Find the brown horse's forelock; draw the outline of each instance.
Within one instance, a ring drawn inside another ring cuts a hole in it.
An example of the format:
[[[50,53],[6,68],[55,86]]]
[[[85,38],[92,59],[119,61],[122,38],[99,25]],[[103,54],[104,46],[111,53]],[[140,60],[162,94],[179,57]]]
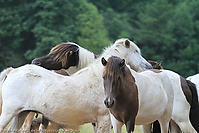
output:
[[[76,45],[68,43],[62,43],[58,45],[51,49],[50,53],[48,55],[52,57],[56,62],[61,62],[63,67],[65,67],[67,60],[68,53],[71,51],[75,52],[76,51],[80,48]]]
[[[105,69],[105,70],[104,76],[111,76],[115,79],[113,80],[118,80],[119,75],[121,77],[123,77],[125,73],[124,74],[124,69],[119,66],[119,62],[120,63],[122,59],[118,58],[115,58],[114,56],[109,58],[107,63],[104,69]]]

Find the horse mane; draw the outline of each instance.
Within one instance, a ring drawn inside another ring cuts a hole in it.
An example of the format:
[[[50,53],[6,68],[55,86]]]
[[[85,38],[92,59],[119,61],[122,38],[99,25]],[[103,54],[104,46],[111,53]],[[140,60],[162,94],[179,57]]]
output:
[[[121,48],[121,44],[122,44],[128,39],[121,38],[123,39],[116,40],[114,44],[110,44],[110,46],[104,48],[103,51],[103,52],[98,59],[97,59],[92,63],[89,64],[88,67],[82,69],[77,72],[76,74],[81,74],[79,73],[83,72],[86,68],[88,72],[88,74],[97,76],[98,78],[102,78],[102,71],[104,67],[101,63],[101,59],[103,56],[106,60],[110,57],[113,56],[117,56],[121,58],[123,58],[123,53],[120,53],[121,50],[118,50]],[[134,46],[132,47],[136,47],[138,51],[140,51],[138,47],[133,43],[130,44]]]
[[[95,54],[92,52],[79,46],[79,62],[77,66],[77,67],[81,69],[82,68],[86,67],[88,64],[92,63],[95,59]]]
[[[66,64],[69,53],[71,51],[75,52],[79,50],[79,46],[77,44],[70,42],[66,42],[68,43],[63,43],[59,44],[51,49],[50,53],[48,55],[52,57],[55,61],[63,63],[62,64],[62,66],[66,66],[64,65]]]

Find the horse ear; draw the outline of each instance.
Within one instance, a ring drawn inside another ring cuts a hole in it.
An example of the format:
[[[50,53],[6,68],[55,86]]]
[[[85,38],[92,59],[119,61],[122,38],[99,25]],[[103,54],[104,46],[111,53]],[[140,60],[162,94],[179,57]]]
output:
[[[125,45],[128,49],[130,46],[130,41],[127,39],[125,42]]]
[[[125,65],[125,61],[126,60],[122,59],[119,64],[120,68],[121,68]]]
[[[105,65],[106,67],[107,62],[104,57],[102,57],[101,61],[104,67]]]
[[[70,57],[73,53],[73,51],[70,51],[69,54]]]
[[[156,65],[160,67],[161,67],[161,65],[162,61],[161,61]]]

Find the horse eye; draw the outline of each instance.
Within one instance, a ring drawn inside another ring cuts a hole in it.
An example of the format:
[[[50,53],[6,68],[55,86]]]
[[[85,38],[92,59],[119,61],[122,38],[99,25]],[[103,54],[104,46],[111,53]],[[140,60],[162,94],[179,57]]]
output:
[[[138,50],[135,50],[136,53],[138,53]]]

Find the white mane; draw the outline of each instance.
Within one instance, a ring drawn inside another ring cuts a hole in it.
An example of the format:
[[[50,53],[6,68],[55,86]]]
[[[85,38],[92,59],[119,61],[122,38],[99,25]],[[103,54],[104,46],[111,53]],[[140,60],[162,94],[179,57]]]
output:
[[[95,59],[94,53],[91,52],[86,49],[85,49],[81,47],[79,47],[79,62],[77,67],[81,69],[82,68],[86,67],[88,64],[92,63]]]
[[[70,75],[73,74],[83,68],[84,68],[89,64],[93,62],[94,62],[95,58],[94,53],[89,51],[89,50],[83,48],[76,44],[74,45],[77,45],[79,48],[79,62],[77,66],[73,66],[71,67],[67,70]]]
[[[94,62],[89,64],[88,67],[85,68],[77,72],[76,74],[80,74],[81,73],[87,69],[89,75],[92,76],[97,76],[98,78],[102,78],[102,74],[104,66],[103,66],[101,62],[101,58],[104,57],[107,61],[109,57],[113,56],[117,56],[121,58],[123,58],[123,53],[121,53],[121,48],[119,51],[119,47],[121,47],[121,43],[122,43],[127,39],[120,39],[115,42],[115,43],[104,49],[104,51],[99,58],[94,61]],[[135,46],[137,47],[136,44]]]

